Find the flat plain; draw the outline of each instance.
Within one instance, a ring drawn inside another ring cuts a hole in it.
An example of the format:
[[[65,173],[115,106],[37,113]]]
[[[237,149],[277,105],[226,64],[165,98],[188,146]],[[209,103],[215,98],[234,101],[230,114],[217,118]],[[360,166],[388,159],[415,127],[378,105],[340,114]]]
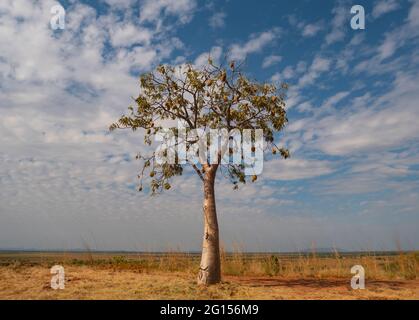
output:
[[[419,300],[419,281],[417,277],[419,264],[419,254],[414,252],[404,253],[333,253],[329,254],[303,253],[296,254],[222,253],[223,280],[221,284],[205,287],[196,285],[195,279],[199,264],[199,255],[176,252],[160,253],[119,253],[75,252],[1,252],[0,257],[0,299],[188,299],[373,299],[410,299]],[[50,268],[55,265],[63,265],[65,272],[65,290],[55,290],[51,289],[51,277]],[[362,265],[365,270],[365,290],[353,290],[350,284],[352,276],[350,270],[353,265]]]

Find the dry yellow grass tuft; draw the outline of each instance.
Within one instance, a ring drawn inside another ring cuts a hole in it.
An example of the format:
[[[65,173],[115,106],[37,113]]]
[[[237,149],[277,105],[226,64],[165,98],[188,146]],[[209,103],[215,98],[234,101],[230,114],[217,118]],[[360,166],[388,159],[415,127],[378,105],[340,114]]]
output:
[[[418,262],[419,255],[415,253],[402,253],[395,255],[373,254],[345,255],[337,253],[330,255],[311,254],[285,255],[257,254],[250,255],[238,252],[232,254],[222,253],[223,283],[208,287],[197,286],[195,280],[199,262],[197,255],[172,252],[164,254],[136,254],[118,255],[91,253],[89,255],[69,253],[0,254],[0,299],[419,299]],[[55,264],[63,265],[66,273],[66,286],[64,290],[54,290],[50,288],[50,267]],[[351,273],[350,268],[356,264],[362,265],[366,272],[366,290],[352,290],[350,286]]]

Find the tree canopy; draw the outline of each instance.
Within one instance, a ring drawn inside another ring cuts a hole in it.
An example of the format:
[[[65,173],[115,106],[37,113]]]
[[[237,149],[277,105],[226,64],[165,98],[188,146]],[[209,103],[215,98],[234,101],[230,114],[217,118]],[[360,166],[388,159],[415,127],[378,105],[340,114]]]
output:
[[[285,158],[290,157],[287,149],[277,146],[275,133],[281,131],[287,123],[285,104],[287,85],[283,83],[278,87],[270,83],[259,83],[248,78],[241,71],[241,67],[232,62],[227,66],[217,65],[209,58],[207,64],[201,67],[188,64],[175,67],[167,65],[159,65],[154,71],[143,74],[140,78],[140,94],[135,100],[135,106],[129,106],[129,114],[123,116],[115,123],[110,126],[110,130],[121,128],[136,130],[140,129],[144,130],[144,141],[145,145],[151,145],[154,139],[164,128],[164,122],[172,120],[182,121],[188,133],[200,128],[207,129],[225,129],[229,132],[241,132],[247,129],[261,129],[263,133],[263,151],[279,155]],[[173,163],[160,163],[157,159],[157,152],[148,155],[138,154],[137,158],[143,161],[138,177],[140,181],[139,191],[143,191],[143,180],[148,179],[150,183],[150,189],[152,193],[157,193],[171,188],[171,181],[173,177],[183,174],[183,166],[181,161]],[[228,178],[237,190],[239,183],[245,183],[250,178],[245,175],[245,164],[239,161],[226,163],[219,162],[216,167],[220,166],[224,176]],[[193,168],[200,178],[204,181],[206,173],[214,167],[207,157],[200,157],[199,163],[185,159]],[[189,137],[182,140],[186,147],[187,152],[194,149],[199,142],[196,138]],[[218,161],[226,155],[222,153],[233,153],[232,148],[229,144],[227,149],[222,149],[218,154]],[[257,175],[251,175],[251,182],[257,181]],[[180,160],[181,156],[176,150],[175,159]],[[172,128],[175,135],[179,133],[177,128]],[[168,150],[163,150],[165,156]],[[180,143],[179,138],[175,144]]]

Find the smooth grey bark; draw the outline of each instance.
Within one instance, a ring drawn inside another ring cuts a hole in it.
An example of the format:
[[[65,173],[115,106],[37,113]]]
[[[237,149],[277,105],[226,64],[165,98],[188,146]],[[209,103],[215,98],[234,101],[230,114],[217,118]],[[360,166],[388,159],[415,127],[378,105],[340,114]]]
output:
[[[199,273],[198,276],[198,284],[207,285],[218,283],[221,281],[221,267],[219,241],[219,233],[216,209],[215,194],[215,190],[214,186],[215,182],[215,178],[218,166],[213,164],[204,168],[206,172],[204,180],[204,199],[203,203],[204,223],[204,234],[203,239],[202,254]]]

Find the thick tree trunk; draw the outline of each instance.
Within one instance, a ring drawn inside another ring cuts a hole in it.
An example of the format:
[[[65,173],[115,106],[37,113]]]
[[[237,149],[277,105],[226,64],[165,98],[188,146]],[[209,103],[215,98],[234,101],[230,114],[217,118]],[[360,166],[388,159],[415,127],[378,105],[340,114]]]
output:
[[[198,284],[207,285],[218,283],[221,281],[221,270],[220,257],[218,224],[216,210],[215,193],[214,186],[217,167],[216,165],[212,165],[207,168],[204,183],[204,201],[203,205],[204,219],[204,232],[202,254],[200,268],[198,278]]]

